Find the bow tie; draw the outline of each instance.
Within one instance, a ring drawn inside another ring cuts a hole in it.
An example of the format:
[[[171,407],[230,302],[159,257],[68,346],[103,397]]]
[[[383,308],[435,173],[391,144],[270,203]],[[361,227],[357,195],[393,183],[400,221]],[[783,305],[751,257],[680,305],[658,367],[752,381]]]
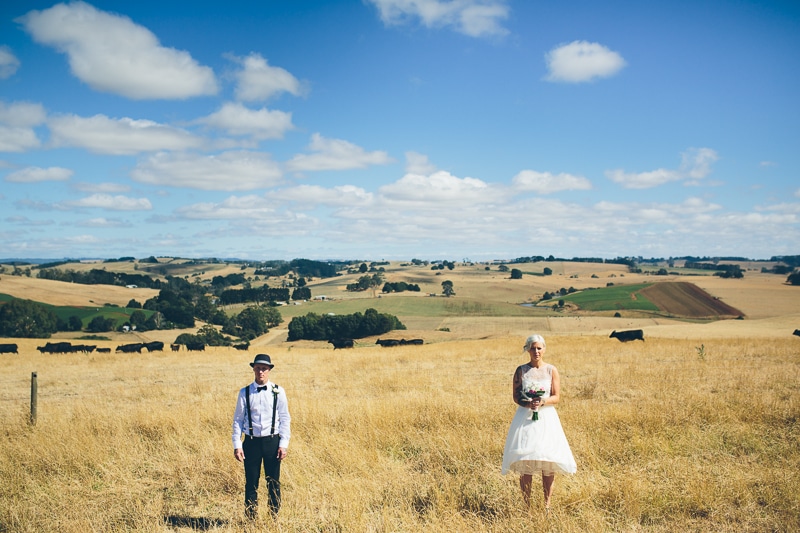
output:
[[[268,387],[266,385],[264,386],[258,386],[257,388],[257,392],[261,392],[262,391],[267,390]]]

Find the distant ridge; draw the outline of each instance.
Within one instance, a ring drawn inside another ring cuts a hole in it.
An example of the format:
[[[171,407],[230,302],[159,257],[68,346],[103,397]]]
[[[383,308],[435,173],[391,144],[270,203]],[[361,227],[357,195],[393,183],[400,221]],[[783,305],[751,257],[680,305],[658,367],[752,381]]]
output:
[[[0,258],[0,264],[12,264],[17,263],[34,264],[38,264],[49,263],[59,261],[73,261],[92,260],[99,260],[101,259],[89,258],[78,259],[76,258]]]

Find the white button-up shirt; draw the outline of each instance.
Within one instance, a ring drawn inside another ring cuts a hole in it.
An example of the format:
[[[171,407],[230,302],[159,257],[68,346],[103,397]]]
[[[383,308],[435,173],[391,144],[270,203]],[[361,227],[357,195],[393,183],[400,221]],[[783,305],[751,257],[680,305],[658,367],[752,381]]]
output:
[[[283,388],[268,381],[266,390],[258,391],[258,385],[254,382],[239,391],[232,426],[232,441],[234,449],[242,449],[242,434],[250,435],[249,424],[246,402],[245,393],[249,394],[253,431],[251,436],[258,437],[271,436],[272,419],[274,395],[273,388],[278,389],[275,428],[274,433],[280,435],[279,447],[288,448],[291,432],[290,426],[291,418],[288,409],[288,403],[286,394]]]

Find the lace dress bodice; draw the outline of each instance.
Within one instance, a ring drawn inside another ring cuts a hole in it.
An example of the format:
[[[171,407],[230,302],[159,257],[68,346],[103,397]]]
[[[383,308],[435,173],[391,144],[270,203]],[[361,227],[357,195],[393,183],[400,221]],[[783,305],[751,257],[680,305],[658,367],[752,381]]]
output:
[[[543,398],[549,397],[551,392],[552,376],[552,365],[546,364],[539,368],[533,367],[529,365],[523,365],[523,372],[521,380],[522,391],[536,390],[541,389],[545,391]]]

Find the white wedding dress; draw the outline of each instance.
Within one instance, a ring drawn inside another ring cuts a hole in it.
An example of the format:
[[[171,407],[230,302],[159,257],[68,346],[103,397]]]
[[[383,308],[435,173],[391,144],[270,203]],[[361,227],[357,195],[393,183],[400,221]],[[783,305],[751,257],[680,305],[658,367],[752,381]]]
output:
[[[509,428],[503,456],[502,475],[511,471],[523,474],[535,474],[541,472],[547,475],[559,472],[572,474],[576,472],[577,466],[561,424],[559,417],[554,406],[550,405],[539,408],[538,420],[532,420],[533,409],[519,406]],[[548,364],[538,369],[526,364],[523,368],[522,385],[524,390],[545,389],[544,399],[550,395],[553,366]]]

